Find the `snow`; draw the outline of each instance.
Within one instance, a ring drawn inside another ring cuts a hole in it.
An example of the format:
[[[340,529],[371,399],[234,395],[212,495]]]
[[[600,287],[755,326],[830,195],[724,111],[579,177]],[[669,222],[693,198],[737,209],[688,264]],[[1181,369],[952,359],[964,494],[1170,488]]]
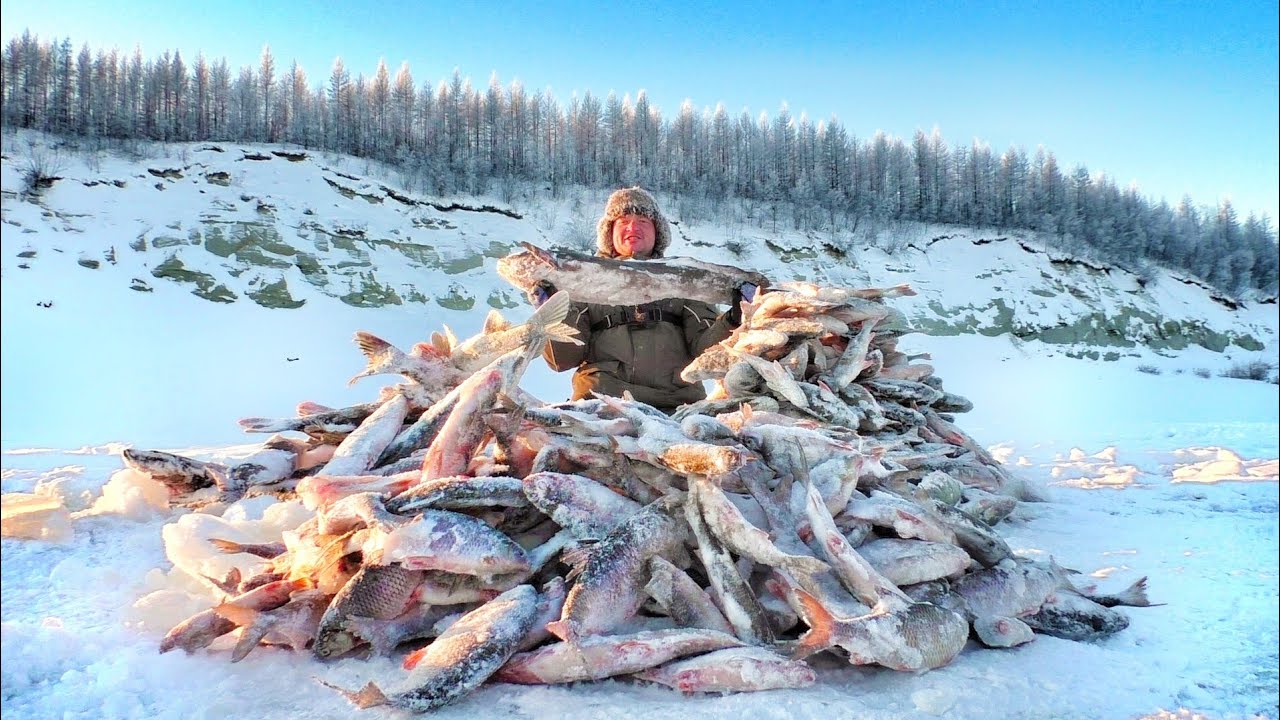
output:
[[[357,309],[290,281],[309,302],[295,311],[208,302],[171,283],[156,279],[151,294],[128,290],[128,276],[152,279],[143,260],[123,251],[114,273],[78,267],[76,260],[207,209],[210,198],[174,182],[160,203],[142,192],[155,178],[118,190],[63,181],[47,199],[55,215],[9,195],[18,179],[6,158],[0,326],[3,330],[2,491],[60,498],[70,513],[70,536],[43,540],[3,539],[0,639],[4,718],[391,718],[403,714],[381,708],[359,711],[313,679],[348,687],[400,684],[398,657],[321,663],[305,653],[263,647],[232,665],[226,638],[193,655],[156,651],[164,631],[216,600],[212,582],[248,556],[211,556],[208,536],[253,542],[277,538],[310,514],[299,502],[243,501],[218,516],[166,510],[158,486],[121,466],[121,448],[165,449],[205,459],[245,452],[240,416],[288,416],[302,399],[337,406],[370,400],[380,387],[378,378],[345,385],[363,365],[351,334],[365,329],[405,348],[448,323],[461,338],[480,330],[486,303],[464,313],[415,304],[379,309]],[[869,720],[947,718],[1276,718],[1280,713],[1280,566],[1278,473],[1280,414],[1276,385],[1215,375],[1241,358],[1275,358],[1276,305],[1253,305],[1235,314],[1207,299],[1203,290],[1161,277],[1155,302],[1177,317],[1200,318],[1208,327],[1253,327],[1268,345],[1262,354],[1216,353],[1197,347],[1159,354],[1136,349],[1113,363],[1067,358],[1062,347],[971,333],[946,337],[906,336],[907,352],[928,351],[947,389],[974,401],[956,423],[1029,481],[1048,488],[1050,502],[1024,504],[998,528],[1016,551],[1080,570],[1109,593],[1147,575],[1154,608],[1124,608],[1130,627],[1099,643],[1072,642],[1045,636],[1018,648],[991,651],[972,644],[949,666],[918,675],[844,665],[831,656],[812,658],[818,681],[810,688],[737,695],[684,697],[673,690],[619,679],[554,687],[491,685],[434,714],[439,717],[784,718],[858,717]],[[1041,316],[1073,321],[1083,300],[1028,294],[1045,260],[1004,241],[977,246],[954,238],[890,261],[871,251],[857,258],[858,269],[829,268],[830,277],[853,284],[912,284],[922,295],[890,301],[907,312],[928,305],[987,307],[992,297],[1019,298]],[[396,230],[385,209],[343,199],[296,164],[279,161],[239,169],[231,194],[268,198],[280,215],[300,220],[308,207],[321,219]],[[546,242],[524,222],[453,214],[459,235]],[[72,166],[68,177],[135,177],[166,162],[103,158],[97,171]],[[522,387],[547,400],[568,395],[568,379],[539,365],[529,370]],[[477,299],[504,287],[488,263],[470,274],[426,281],[465,282]],[[681,226],[682,232],[706,239],[743,236],[743,228]],[[28,246],[41,252],[29,269],[17,269],[15,255]],[[741,264],[744,260],[699,246],[703,259]],[[518,322],[529,312],[522,306],[503,313]],[[423,282],[406,269],[397,282]],[[1142,363],[1159,367],[1159,375],[1137,371]]]

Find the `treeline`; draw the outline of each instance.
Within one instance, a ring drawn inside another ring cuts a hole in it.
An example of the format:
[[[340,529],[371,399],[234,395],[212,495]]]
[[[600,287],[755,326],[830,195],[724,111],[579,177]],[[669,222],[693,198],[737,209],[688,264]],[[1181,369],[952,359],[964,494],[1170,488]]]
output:
[[[986,143],[950,146],[938,132],[917,132],[910,142],[878,132],[868,140],[854,137],[834,118],[816,123],[783,107],[774,115],[729,114],[723,105],[699,112],[688,101],[669,119],[650,104],[643,90],[634,97],[575,95],[566,107],[543,91],[529,93],[518,81],[505,86],[495,77],[481,90],[455,71],[449,80],[419,86],[404,63],[393,76],[382,62],[371,77],[353,76],[339,57],[324,82],[314,83],[296,62],[281,71],[268,46],[257,65],[231,69],[224,59],[187,61],[176,51],[145,59],[140,51],[74,49],[69,39],[43,41],[27,32],[8,41],[0,58],[2,125],[114,141],[229,141],[289,143],[396,163],[431,193],[487,194],[496,183],[531,182],[558,190],[574,183],[598,188],[638,184],[680,196],[691,207],[713,207],[733,198],[746,201],[804,230],[827,231],[846,240],[857,236],[849,230],[882,228],[897,220],[1037,230],[1069,250],[1141,272],[1153,263],[1193,275],[1236,297],[1251,290],[1277,293],[1279,256],[1271,219],[1251,214],[1242,222],[1229,202],[1199,207],[1186,197],[1175,207],[1145,199],[1134,187],[1119,189],[1111,178],[1079,166],[1064,171],[1043,147],[1030,156],[1019,146],[997,153]]]

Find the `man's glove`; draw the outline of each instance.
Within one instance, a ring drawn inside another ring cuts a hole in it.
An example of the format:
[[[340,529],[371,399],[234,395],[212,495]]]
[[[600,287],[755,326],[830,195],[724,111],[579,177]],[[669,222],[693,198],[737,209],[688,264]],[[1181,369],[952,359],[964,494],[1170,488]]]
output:
[[[735,326],[740,324],[742,319],[741,304],[744,300],[749,303],[753,301],[758,290],[758,286],[746,281],[732,291],[732,301],[727,316],[730,322]]]
[[[537,283],[530,291],[528,295],[529,302],[535,307],[539,307],[558,291],[550,282],[544,280]]]

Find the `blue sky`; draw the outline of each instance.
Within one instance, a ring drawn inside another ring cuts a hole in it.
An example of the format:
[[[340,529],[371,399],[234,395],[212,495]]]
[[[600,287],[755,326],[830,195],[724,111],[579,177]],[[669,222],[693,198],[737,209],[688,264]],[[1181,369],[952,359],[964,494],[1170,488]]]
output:
[[[1052,150],[1066,169],[1078,163],[1108,174],[1122,187],[1136,181],[1143,195],[1175,204],[1186,193],[1199,205],[1230,197],[1242,219],[1250,211],[1278,216],[1280,106],[1277,1],[1251,2],[862,2],[535,2],[255,2],[179,3],[142,0],[123,2],[7,0],[0,8],[5,40],[27,28],[43,37],[70,37],[74,43],[128,50],[140,43],[147,58],[169,49],[226,58],[233,67],[256,63],[264,45],[270,44],[280,71],[296,58],[316,85],[324,81],[337,55],[353,73],[371,75],[382,57],[393,72],[407,60],[418,84],[449,78],[455,68],[483,88],[495,72],[504,85],[518,78],[528,90],[548,89],[564,104],[576,92],[631,94],[643,89],[668,118],[688,99],[699,109],[723,102],[730,113],[775,114],[783,103],[816,121],[835,116],[862,140],[880,130],[909,140],[914,131],[938,128],[953,147],[981,138],[999,152],[1013,145]]]

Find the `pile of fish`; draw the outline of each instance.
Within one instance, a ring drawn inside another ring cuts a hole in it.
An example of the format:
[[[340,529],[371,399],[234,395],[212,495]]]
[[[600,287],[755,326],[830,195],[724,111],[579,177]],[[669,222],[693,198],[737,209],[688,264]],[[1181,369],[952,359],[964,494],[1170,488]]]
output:
[[[261,644],[283,645],[324,658],[405,652],[406,677],[378,679],[343,695],[361,708],[383,704],[423,712],[453,702],[485,682],[564,683],[626,676],[692,693],[798,688],[816,682],[806,657],[832,652],[854,664],[920,672],[950,663],[973,638],[986,647],[1013,647],[1044,633],[1079,640],[1102,638],[1128,626],[1116,605],[1146,605],[1145,578],[1118,595],[1098,595],[1056,564],[1016,556],[994,527],[1035,493],[953,424],[971,403],[945,390],[929,364],[896,348],[908,325],[885,300],[913,293],[908,287],[851,290],[794,282],[770,287],[744,306],[741,327],[682,371],[687,382],[713,381],[708,399],[667,414],[627,398],[598,397],[572,402],[544,402],[519,389],[520,376],[549,340],[575,341],[564,319],[576,280],[550,257],[527,252],[522,260],[558,271],[558,292],[519,327],[492,313],[482,333],[462,343],[446,330],[405,352],[365,332],[356,336],[369,365],[358,377],[395,373],[405,380],[385,388],[377,402],[337,410],[303,402],[296,418],[241,420],[248,432],[279,433],[254,456],[228,467],[157,452],[125,451],[125,462],[165,483],[176,501],[198,504],[265,492],[300,500],[316,514],[274,543],[250,545],[215,539],[220,551],[262,557],[261,573],[215,579],[227,599],[173,627],[159,649],[195,651],[238,629],[233,663]],[[604,261],[580,281],[598,289],[615,261]],[[629,294],[629,304],[653,300],[680,289],[662,290]]]

